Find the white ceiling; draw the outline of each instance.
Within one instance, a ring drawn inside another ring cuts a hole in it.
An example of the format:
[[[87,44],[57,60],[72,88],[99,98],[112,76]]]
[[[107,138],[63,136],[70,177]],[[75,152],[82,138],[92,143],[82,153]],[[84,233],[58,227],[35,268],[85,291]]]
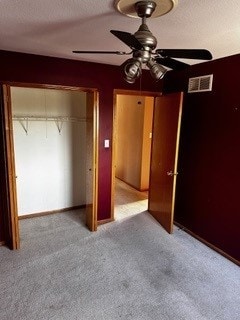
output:
[[[110,29],[125,31],[132,33],[138,30],[141,20],[125,16],[114,9],[114,0],[20,0],[0,0],[0,49],[73,59],[119,65],[129,57],[113,55],[81,55],[73,54],[71,50],[105,50],[128,51],[128,47],[109,32]],[[240,0],[178,0],[178,4],[172,11],[165,15],[157,18],[148,19],[148,27],[158,40],[157,48],[205,48],[212,52],[214,59],[240,53]],[[191,59],[191,63],[200,62]]]

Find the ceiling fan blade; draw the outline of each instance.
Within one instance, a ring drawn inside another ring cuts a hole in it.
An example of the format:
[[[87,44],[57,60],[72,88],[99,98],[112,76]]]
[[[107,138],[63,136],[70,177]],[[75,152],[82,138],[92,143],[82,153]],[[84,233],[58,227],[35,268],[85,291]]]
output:
[[[177,70],[181,70],[185,69],[190,65],[185,63],[184,63],[168,57],[165,58],[157,57],[156,56],[155,61],[158,63],[172,69]]]
[[[130,33],[121,31],[114,30],[110,30],[110,32],[127,45],[132,49],[140,50],[144,48],[143,47],[141,43],[135,38],[135,36]]]
[[[183,58],[190,59],[209,60],[213,59],[212,58],[212,55],[208,50],[204,49],[158,49],[157,48],[156,53],[159,54],[163,57]]]
[[[125,55],[130,54],[133,52],[127,53],[123,51],[87,51],[75,50],[71,52],[74,52],[72,53],[87,54],[110,54]]]

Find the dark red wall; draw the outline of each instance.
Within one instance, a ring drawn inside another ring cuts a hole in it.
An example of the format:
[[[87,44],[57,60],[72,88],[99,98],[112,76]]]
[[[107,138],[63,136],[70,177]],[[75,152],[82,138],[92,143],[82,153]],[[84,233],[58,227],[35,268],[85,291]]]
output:
[[[111,202],[111,149],[104,149],[103,144],[104,139],[111,139],[112,135],[112,131],[113,89],[139,90],[140,89],[150,91],[161,91],[161,82],[156,84],[149,75],[149,72],[144,72],[141,82],[141,87],[139,79],[135,85],[127,84],[122,78],[121,69],[117,66],[92,63],[49,57],[2,51],[0,51],[0,82],[15,82],[24,83],[47,84],[73,86],[92,88],[97,88],[99,92],[99,186],[98,213],[98,220],[102,220],[110,218]],[[0,233],[1,235],[1,223],[0,225]],[[0,214],[0,222],[1,220],[1,212]],[[0,240],[3,240],[0,235]]]
[[[240,83],[239,79],[240,65],[240,54],[206,63],[195,65],[185,71],[168,73],[164,83],[164,92],[185,91],[184,100],[179,157],[179,163],[175,211],[175,220],[199,236],[236,259],[240,260],[240,190],[239,186],[240,180]],[[213,74],[213,92],[193,93],[187,93],[188,78],[209,74]]]
[[[240,172],[240,86],[239,77],[240,55],[226,58],[193,66],[185,71],[167,73],[164,82],[164,88],[165,92],[185,91],[179,157],[179,173],[177,185],[175,220],[199,236],[240,261],[240,234],[239,230],[240,220],[239,190]],[[135,86],[126,84],[122,79],[120,67],[114,66],[16,53],[0,51],[0,81],[49,84],[98,88],[100,96],[99,107],[100,115],[99,160],[99,179],[98,220],[110,218],[111,170],[111,148],[107,150],[103,148],[103,139],[111,139],[112,133],[112,123],[113,89],[139,90],[140,86],[139,81]],[[188,78],[213,73],[213,92],[186,94]],[[147,72],[142,78],[142,90],[161,91],[161,83],[155,85]],[[2,232],[0,223],[0,240],[4,240]],[[1,163],[1,172],[5,171]],[[3,221],[0,211],[0,222]],[[0,144],[1,154],[3,149]]]

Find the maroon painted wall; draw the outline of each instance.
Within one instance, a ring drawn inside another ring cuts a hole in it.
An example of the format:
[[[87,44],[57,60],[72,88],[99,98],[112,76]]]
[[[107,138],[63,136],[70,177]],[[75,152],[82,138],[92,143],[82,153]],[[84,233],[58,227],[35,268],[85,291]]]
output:
[[[185,91],[184,99],[179,157],[179,163],[175,211],[175,220],[194,233],[223,251],[237,260],[240,260],[240,190],[239,186],[240,180],[240,83],[239,79],[240,65],[240,54],[230,57],[196,65],[184,71],[167,73],[164,84],[164,92]],[[187,94],[188,78],[209,74],[213,74],[213,92],[191,93]]]
[[[240,234],[239,229],[240,221],[239,188],[238,184],[240,180],[240,100],[239,96],[240,88],[239,75],[240,55],[226,58],[193,66],[185,71],[167,73],[164,83],[165,92],[185,91],[179,157],[179,173],[177,185],[175,216],[177,221],[196,234],[238,260],[240,260]],[[140,86],[138,81],[135,86],[126,84],[122,79],[120,68],[116,66],[98,64],[32,55],[0,51],[0,81],[49,84],[98,88],[100,97],[99,105],[100,117],[99,160],[99,179],[98,220],[110,218],[111,170],[111,148],[107,150],[103,148],[103,140],[112,137],[112,119],[113,89],[139,90]],[[213,92],[186,94],[188,77],[214,73]],[[142,90],[155,91],[161,91],[161,83],[155,84],[148,73],[143,75],[142,84]],[[0,241],[5,240],[2,231],[2,219],[1,210],[4,205],[0,203]],[[4,172],[3,163],[1,162],[1,176],[4,180]],[[1,161],[3,148],[1,136],[0,143]]]
[[[104,149],[103,144],[104,139],[111,139],[112,135],[113,99],[113,89],[139,90],[140,89],[148,91],[161,91],[161,82],[155,83],[148,72],[143,72],[141,87],[139,79],[134,86],[126,83],[122,78],[121,69],[117,66],[84,62],[57,58],[10,52],[4,51],[0,51],[0,82],[15,82],[24,83],[47,84],[84,87],[89,88],[97,88],[99,92],[99,184],[98,213],[98,220],[110,219],[111,201],[110,197],[111,193],[111,149]],[[1,225],[0,223],[0,233],[1,235]],[[0,222],[1,220],[1,211],[0,213]],[[3,147],[0,145],[1,151]]]

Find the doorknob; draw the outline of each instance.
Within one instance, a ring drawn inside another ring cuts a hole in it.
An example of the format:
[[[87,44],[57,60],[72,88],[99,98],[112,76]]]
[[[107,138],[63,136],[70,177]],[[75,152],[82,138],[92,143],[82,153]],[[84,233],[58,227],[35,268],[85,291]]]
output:
[[[178,175],[178,172],[176,172],[168,171],[167,174],[169,176],[173,176],[176,175],[174,176]]]

